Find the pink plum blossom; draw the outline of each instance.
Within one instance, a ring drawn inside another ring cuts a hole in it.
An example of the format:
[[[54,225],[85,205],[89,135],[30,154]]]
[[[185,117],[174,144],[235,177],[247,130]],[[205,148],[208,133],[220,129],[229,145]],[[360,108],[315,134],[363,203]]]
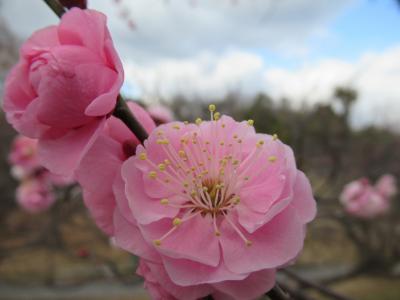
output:
[[[117,173],[119,173],[122,164],[126,159],[135,154],[136,147],[140,142],[132,132],[117,118],[111,116],[106,122],[105,126],[103,131],[82,160],[76,172],[76,177],[83,191],[83,196],[85,204],[91,213],[97,225],[106,233],[111,235],[113,231],[113,216],[115,205],[115,199],[112,188],[112,184]],[[143,125],[147,132],[151,132],[155,127],[154,122],[146,111],[136,103],[129,101],[128,105],[132,112],[139,122]]]
[[[123,69],[106,25],[106,16],[99,12],[92,10],[82,10],[78,8],[73,8],[64,14],[58,26],[50,26],[36,32],[24,43],[20,51],[20,59],[17,65],[10,72],[6,80],[3,107],[8,120],[18,132],[29,137],[39,139],[39,151],[41,163],[53,173],[71,175],[85,153],[101,131],[107,117],[114,109],[119,91],[123,81]]]
[[[39,178],[32,177],[27,180],[23,181],[17,189],[16,194],[17,202],[22,208],[28,212],[33,213],[38,213],[46,210],[54,203],[55,199],[54,193],[52,192],[51,187],[48,182]]]
[[[396,180],[394,176],[390,174],[383,174],[378,180],[375,185],[376,189],[377,190],[385,197],[390,197],[394,196],[397,192]]]
[[[153,119],[156,123],[158,125],[165,123],[170,122],[174,120],[173,111],[172,113],[171,109],[166,106],[162,105],[150,105],[147,109],[149,113]]]
[[[396,193],[395,178],[391,175],[383,175],[377,182],[375,186],[372,185],[367,178],[362,178],[348,183],[344,188],[340,196],[340,201],[344,207],[347,213],[360,218],[373,218],[387,213],[390,207],[390,197]]]
[[[118,246],[139,256],[143,259],[139,272],[145,277],[146,285],[155,298],[165,299],[195,299],[210,293],[219,299],[254,299],[273,287],[275,270],[294,260],[302,249],[305,235],[305,225],[315,217],[316,207],[309,181],[301,171],[297,170],[292,150],[278,139],[276,135],[256,134],[251,122],[238,122],[227,116],[219,118],[219,114],[211,112],[215,120],[204,122],[196,119],[196,124],[174,122],[162,125],[154,129],[144,144],[137,147],[136,154],[122,164],[122,177],[117,175],[113,185],[116,202],[113,225],[115,241]]]
[[[11,172],[14,177],[19,180],[30,175],[36,170],[42,166],[39,163],[37,152],[37,140],[33,139],[20,135],[14,139],[11,147],[9,157],[9,161],[12,166]]]

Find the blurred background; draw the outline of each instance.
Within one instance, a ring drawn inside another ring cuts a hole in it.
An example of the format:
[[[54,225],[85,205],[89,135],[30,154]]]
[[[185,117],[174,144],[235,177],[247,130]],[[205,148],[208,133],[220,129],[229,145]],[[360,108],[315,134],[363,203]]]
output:
[[[111,33],[124,64],[126,78],[122,92],[126,98],[134,99],[146,106],[162,105],[170,108],[176,119],[193,121],[197,116],[207,119],[207,107],[210,102],[217,104],[218,110],[237,119],[254,119],[257,131],[277,135],[294,149],[298,165],[311,179],[319,209],[317,219],[310,225],[304,251],[293,269],[304,278],[354,299],[400,300],[400,196],[392,197],[389,211],[382,216],[366,219],[354,217],[346,213],[338,199],[345,183],[365,176],[373,183],[383,174],[390,174],[400,180],[400,3],[394,0],[251,0],[113,0],[88,0],[89,7],[102,11],[107,15]],[[4,113],[0,111],[0,299],[149,299],[135,274],[136,258],[115,248],[110,240],[97,229],[82,203],[79,188],[73,185],[56,191],[57,200],[47,211],[32,214],[21,209],[14,198],[18,182],[12,178],[8,156],[15,131],[6,123]],[[0,92],[7,72],[18,59],[18,49],[22,42],[37,29],[57,23],[57,19],[43,2],[34,0],[0,0]],[[280,279],[297,293],[298,299],[331,299],[287,274],[281,274]]]

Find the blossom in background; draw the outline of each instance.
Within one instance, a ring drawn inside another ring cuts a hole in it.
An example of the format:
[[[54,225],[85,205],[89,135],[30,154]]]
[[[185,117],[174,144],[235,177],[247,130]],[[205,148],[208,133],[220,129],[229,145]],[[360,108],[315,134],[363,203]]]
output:
[[[60,187],[68,185],[73,183],[72,178],[53,174],[46,169],[39,163],[37,150],[38,144],[37,140],[19,135],[14,140],[11,147],[9,157],[9,162],[11,166],[11,175],[20,182],[16,192],[16,199],[20,206],[25,210],[31,213],[37,213],[48,209],[55,201],[54,187],[56,186]]]
[[[115,198],[113,193],[112,184],[115,178],[119,172],[123,162],[131,156],[135,154],[136,148],[140,143],[134,134],[117,118],[111,116],[106,122],[104,129],[100,135],[82,160],[76,171],[75,176],[83,191],[83,198],[86,206],[91,213],[97,225],[108,235],[112,235],[113,231],[113,217],[115,206]],[[128,106],[136,118],[144,127],[146,131],[150,133],[155,127],[154,122],[148,113],[139,105],[129,100]]]
[[[48,209],[55,201],[55,196],[48,181],[44,180],[40,177],[32,177],[23,181],[19,186],[16,191],[16,197],[17,201],[21,208],[28,212],[33,213],[38,213]]]
[[[29,176],[42,167],[39,163],[37,152],[37,140],[33,139],[20,135],[14,139],[11,147],[9,157],[9,162],[12,166],[11,171],[14,178],[20,180]]]
[[[174,299],[196,299],[210,294],[219,299],[252,299],[264,293],[274,286],[276,269],[294,260],[302,249],[305,233],[305,225],[315,217],[316,208],[309,182],[303,173],[297,169],[292,151],[275,136],[255,133],[251,120],[247,122],[237,122],[226,116],[220,117],[211,106],[213,121],[204,122],[197,120],[195,125],[176,122],[164,124],[153,130],[144,144],[137,147],[136,154],[122,164],[122,175],[116,174],[113,188],[116,202],[114,207],[113,234],[116,245],[139,256],[141,260],[141,266],[138,271],[144,278],[151,293],[160,293]]]
[[[18,132],[29,137],[39,139],[39,157],[43,165],[54,173],[66,175],[71,175],[81,158],[93,142],[103,127],[107,117],[114,109],[119,91],[123,82],[123,69],[119,58],[115,50],[108,30],[106,26],[106,16],[94,10],[82,10],[78,8],[73,8],[64,14],[58,26],[50,26],[36,32],[24,43],[20,51],[20,60],[6,78],[3,108],[8,120]]]
[[[377,181],[375,185],[371,185],[370,181],[366,178],[362,178],[348,183],[344,188],[340,196],[340,201],[344,207],[347,213],[360,218],[373,218],[387,213],[390,208],[390,199],[397,191],[395,178],[391,175],[387,174],[384,175]]]
[[[168,107],[164,105],[152,105],[148,106],[147,110],[153,119],[156,123],[158,125],[166,123],[171,122],[175,119],[172,110]]]

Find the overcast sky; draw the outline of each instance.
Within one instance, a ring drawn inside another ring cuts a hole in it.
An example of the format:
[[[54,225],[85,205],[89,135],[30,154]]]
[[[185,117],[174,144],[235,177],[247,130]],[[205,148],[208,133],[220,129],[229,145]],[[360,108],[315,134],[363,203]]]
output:
[[[400,102],[400,10],[394,0],[193,0],[89,0],[90,7],[100,10],[108,16],[110,29],[118,50],[124,62],[126,77],[124,91],[134,96],[140,96],[152,101],[158,97],[171,97],[177,94],[214,99],[220,97],[231,91],[239,91],[244,95],[252,95],[263,90],[276,98],[289,97],[294,105],[300,105],[305,101],[312,103],[329,99],[336,85],[352,85],[360,91],[360,98],[355,108],[353,119],[354,125],[363,125],[373,122],[399,125]],[[37,0],[3,0],[1,15],[16,34],[22,38],[29,36],[34,30],[58,22],[55,17],[44,4]]]

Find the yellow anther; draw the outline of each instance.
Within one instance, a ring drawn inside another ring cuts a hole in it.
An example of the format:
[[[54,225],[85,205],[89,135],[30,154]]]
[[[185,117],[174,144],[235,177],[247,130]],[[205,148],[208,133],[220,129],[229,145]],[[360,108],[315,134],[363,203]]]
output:
[[[208,106],[210,112],[214,112],[216,110],[216,106],[214,104],[210,104],[209,107]]]
[[[219,231],[215,231],[215,235],[218,237],[221,236],[221,232]]]
[[[236,166],[237,165],[239,164],[239,160],[235,159],[236,160],[233,160],[232,164]]]
[[[169,140],[167,139],[158,139],[157,142],[157,144],[168,145],[169,144]]]
[[[260,146],[264,145],[265,142],[262,140],[260,140],[258,141],[256,146],[258,147],[262,147]]]
[[[195,171],[197,169],[194,167],[195,166],[191,167],[191,171]]]
[[[210,144],[210,141],[205,141],[205,144],[208,145]]]
[[[159,239],[155,240],[154,239],[153,244],[156,246],[160,246],[161,244],[161,240],[157,240]]]
[[[166,198],[164,198],[160,200],[160,203],[163,205],[168,205],[169,204],[169,200]]]
[[[197,195],[197,192],[194,190],[192,190],[190,194],[193,198],[194,197]]]
[[[150,171],[148,175],[150,177],[148,178],[155,179],[157,176],[157,172],[155,171]]]
[[[186,188],[189,187],[189,183],[187,182],[183,182],[183,186]]]
[[[204,190],[202,191],[207,192],[208,191],[208,187],[205,186],[201,188]]]
[[[254,124],[254,120],[250,119],[247,121],[247,123],[249,126],[253,126]]]
[[[225,175],[225,173],[224,169],[221,169],[220,171],[220,175],[223,176]]]
[[[202,119],[201,118],[197,118],[195,121],[196,124],[199,125],[202,123]]]
[[[278,139],[278,135],[277,134],[273,134],[272,136],[272,140],[275,141]]]
[[[146,153],[143,152],[139,154],[139,159],[142,160],[146,160],[147,158],[147,157]]]
[[[161,171],[165,171],[166,167],[166,165],[161,163],[161,164],[158,165],[159,170]]]
[[[178,226],[182,224],[182,220],[179,218],[174,218],[172,223],[174,227],[175,226]]]
[[[170,165],[171,164],[170,160],[166,159],[164,161],[165,165]]]
[[[246,246],[250,247],[252,244],[253,243],[249,240],[246,240],[245,244],[246,242]]]
[[[177,124],[175,124],[171,127],[174,129],[179,130],[180,128],[181,127]]]
[[[221,126],[223,128],[227,127],[226,126],[225,123],[222,123]]]
[[[179,156],[183,158],[186,157],[186,154],[184,150],[179,150],[178,152]]]
[[[277,159],[277,157],[275,156],[269,156],[268,159],[269,162],[275,162]]]
[[[235,133],[233,136],[234,139],[237,139],[238,137],[237,133],[236,135]]]
[[[209,173],[208,170],[204,170],[202,173],[205,175],[207,175]]]
[[[240,203],[240,197],[238,196],[234,196],[233,199],[233,203],[237,205],[238,204]]]
[[[225,142],[224,144],[224,141],[221,141],[220,144],[222,146],[224,146]]]
[[[216,112],[213,114],[214,120],[218,121],[220,118],[220,113],[218,112]]]

